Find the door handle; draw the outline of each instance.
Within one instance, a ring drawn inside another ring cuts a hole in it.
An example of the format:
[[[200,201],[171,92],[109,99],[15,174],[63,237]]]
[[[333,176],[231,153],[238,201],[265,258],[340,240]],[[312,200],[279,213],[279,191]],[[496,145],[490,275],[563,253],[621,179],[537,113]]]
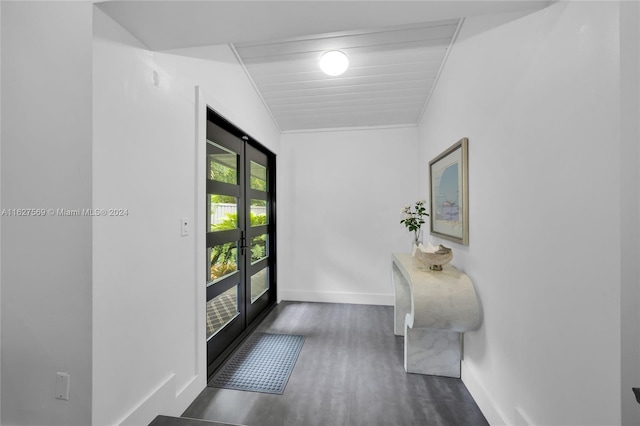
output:
[[[247,248],[246,244],[245,231],[241,231],[240,244],[241,255],[245,255],[245,249]]]

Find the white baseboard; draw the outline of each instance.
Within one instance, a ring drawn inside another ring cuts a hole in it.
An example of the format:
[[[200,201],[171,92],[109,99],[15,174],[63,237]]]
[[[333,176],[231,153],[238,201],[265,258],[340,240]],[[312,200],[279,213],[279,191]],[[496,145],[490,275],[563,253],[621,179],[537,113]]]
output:
[[[193,377],[186,385],[182,387],[175,396],[175,406],[177,409],[173,415],[178,416],[182,414],[186,409],[200,394],[206,387],[207,383],[204,374],[201,374]],[[206,370],[204,372],[206,375]]]
[[[461,379],[471,394],[489,424],[493,426],[504,426],[509,424],[506,417],[502,413],[495,402],[495,401],[484,386],[478,379],[476,375],[468,365],[463,360],[461,363]]]
[[[206,386],[206,380],[199,376],[195,376],[184,386],[176,393],[176,381],[175,374],[172,374],[159,386],[155,389],[128,414],[120,421],[116,424],[123,426],[133,426],[148,425],[157,415],[180,416],[202,391]]]
[[[282,289],[278,288],[278,297],[279,301],[296,301],[317,302],[332,303],[355,304],[394,306],[394,294],[388,294],[353,293],[349,292],[329,292],[307,291]]]

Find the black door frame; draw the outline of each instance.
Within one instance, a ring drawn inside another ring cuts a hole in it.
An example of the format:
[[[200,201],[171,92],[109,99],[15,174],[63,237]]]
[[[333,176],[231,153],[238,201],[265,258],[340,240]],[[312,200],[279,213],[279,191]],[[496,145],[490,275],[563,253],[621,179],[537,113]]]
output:
[[[245,241],[248,253],[242,257],[243,266],[240,270],[240,288],[238,296],[242,304],[240,315],[219,331],[215,336],[221,345],[212,350],[207,341],[207,381],[212,377],[225,360],[262,320],[277,303],[277,254],[276,209],[276,157],[272,152],[219,114],[207,106],[207,134],[211,125],[216,126],[233,137],[234,141],[229,138],[228,142],[239,149],[238,143],[258,151],[260,156],[266,157],[268,191],[266,195],[268,224],[260,227],[268,232],[268,274],[269,290],[252,304],[246,290],[250,285],[250,280],[253,269],[262,269],[256,265],[252,265],[250,252],[252,232],[249,215],[249,207],[252,189],[245,179],[250,162],[257,159],[251,154],[247,155],[250,149],[241,151],[243,160],[239,166],[240,200],[238,211],[243,210],[248,213],[244,217],[238,216],[238,221],[247,231],[243,233],[239,230],[219,232],[238,232],[237,241]],[[207,300],[220,294],[233,284],[225,284],[226,277],[220,282],[206,288]],[[206,248],[215,242],[216,237],[209,233],[205,240]],[[246,207],[241,210],[240,202]]]

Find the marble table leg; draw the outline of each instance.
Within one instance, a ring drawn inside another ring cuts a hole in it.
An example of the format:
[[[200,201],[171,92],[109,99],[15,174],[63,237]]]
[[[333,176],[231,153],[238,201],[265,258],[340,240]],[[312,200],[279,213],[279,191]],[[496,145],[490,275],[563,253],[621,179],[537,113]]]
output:
[[[392,276],[395,292],[394,315],[394,334],[398,336],[404,336],[405,330],[405,318],[407,314],[411,312],[411,295],[409,285],[409,283],[394,262],[392,268]]]
[[[405,325],[404,352],[404,367],[406,372],[460,378],[461,346],[461,333],[457,332],[425,329],[412,329]]]

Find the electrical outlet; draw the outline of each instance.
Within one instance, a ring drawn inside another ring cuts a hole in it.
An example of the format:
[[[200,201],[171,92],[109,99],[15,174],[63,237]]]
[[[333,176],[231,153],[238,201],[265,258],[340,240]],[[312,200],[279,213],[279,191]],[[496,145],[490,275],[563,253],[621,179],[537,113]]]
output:
[[[70,386],[70,374],[65,372],[57,372],[56,377],[56,386],[55,390],[56,394],[56,399],[69,400]]]

